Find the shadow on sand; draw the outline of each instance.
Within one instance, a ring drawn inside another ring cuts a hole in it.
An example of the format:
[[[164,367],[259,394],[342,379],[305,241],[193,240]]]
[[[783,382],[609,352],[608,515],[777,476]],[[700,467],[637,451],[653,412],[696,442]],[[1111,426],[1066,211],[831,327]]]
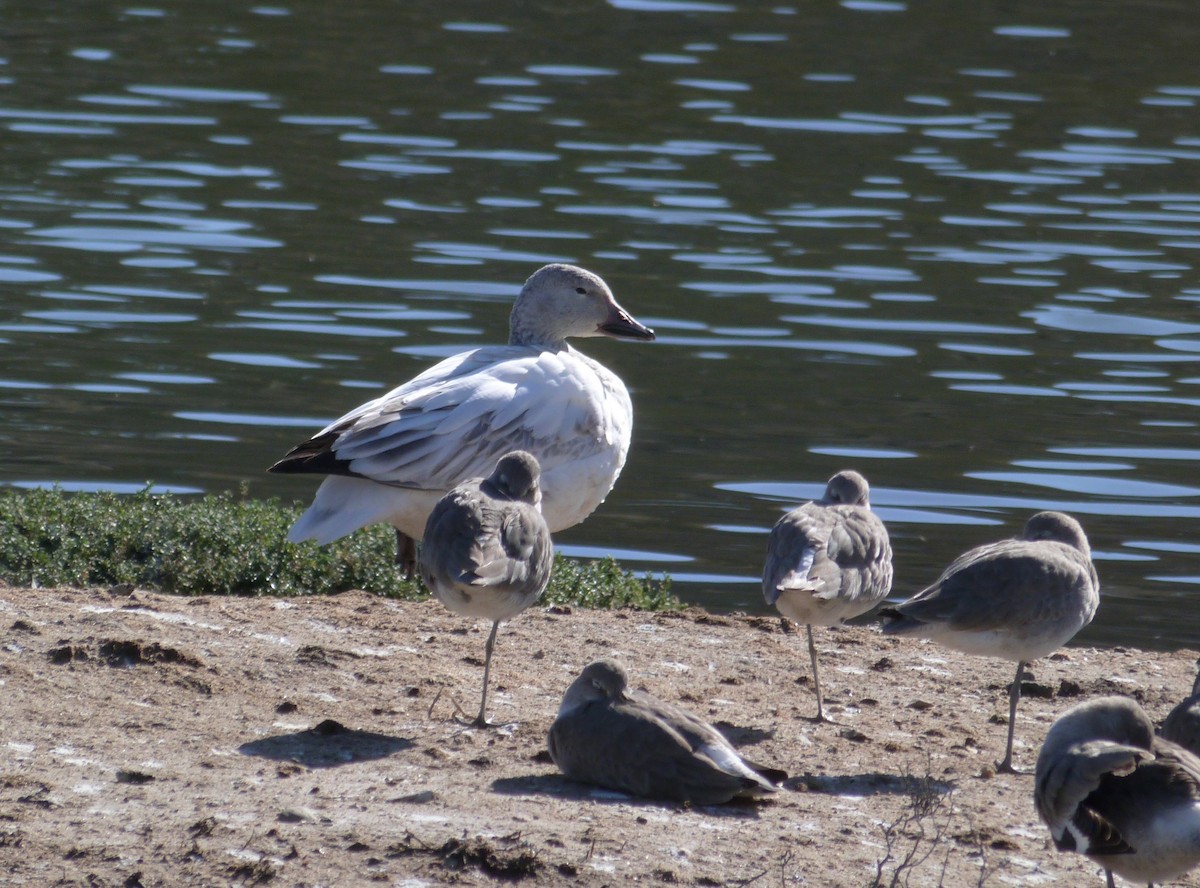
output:
[[[539,774],[520,777],[502,778],[493,781],[492,790],[498,794],[517,796],[533,796],[544,795],[567,800],[606,804],[618,804],[652,808],[688,809],[702,812],[711,816],[755,819],[759,817],[759,809],[764,802],[769,803],[769,797],[762,799],[736,799],[723,805],[691,806],[674,801],[646,799],[599,787],[570,780],[560,774]]]
[[[886,794],[905,795],[930,791],[944,795],[954,788],[952,783],[924,777],[883,773],[866,773],[868,774],[829,776],[805,775],[789,779],[782,784],[786,789],[847,796],[865,796]]]
[[[269,737],[245,743],[238,747],[239,753],[273,760],[295,762],[310,768],[325,768],[384,758],[412,747],[414,743],[408,739],[348,728],[333,720],[325,720],[314,727],[303,731]]]

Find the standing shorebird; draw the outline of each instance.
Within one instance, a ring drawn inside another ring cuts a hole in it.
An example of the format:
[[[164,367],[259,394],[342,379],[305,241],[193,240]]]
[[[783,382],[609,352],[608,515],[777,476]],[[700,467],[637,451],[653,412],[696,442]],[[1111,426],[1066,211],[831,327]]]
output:
[[[778,784],[788,776],[784,772],[746,762],[717,729],[683,709],[636,690],[629,690],[626,670],[614,660],[602,659],[589,664],[568,688],[548,735],[549,754],[563,773],[571,779],[646,798],[704,805],[722,804],[736,797],[753,797],[775,792]]]
[[[868,482],[856,471],[841,471],[829,479],[823,499],[804,504],[780,518],[770,534],[763,575],[763,591],[766,602],[797,623],[805,625],[817,703],[817,721],[825,720],[812,625],[831,626],[870,610],[889,593],[893,579],[892,552],[885,524],[870,510]]]
[[[483,687],[480,709],[473,725],[487,727],[486,704],[491,660],[499,623],[520,613],[538,599],[549,582],[553,556],[551,536],[540,509],[539,467],[536,459],[524,451],[514,451],[500,458],[489,477],[465,482],[448,493],[434,506],[427,520],[420,556],[420,574],[426,585],[447,608],[461,615],[488,619],[493,622],[485,647]]]
[[[955,559],[932,585],[898,606],[881,610],[885,634],[918,635],[966,653],[1016,660],[1017,669],[1010,693],[1008,736],[1004,759],[996,765],[998,770],[1013,773],[1012,759],[1015,715],[1025,663],[1055,651],[1091,621],[1099,604],[1099,583],[1084,530],[1075,519],[1061,512],[1044,511],[1030,517],[1020,537],[974,548]]]
[[[1163,722],[1160,732],[1161,736],[1187,749],[1195,755],[1200,756],[1200,673],[1198,673],[1189,696],[1174,707]]]
[[[270,472],[327,474],[310,506],[289,531],[288,541],[315,540],[323,545],[373,523],[390,523],[397,529],[398,561],[410,576],[416,563],[416,547],[435,502],[462,481],[487,474],[501,455],[518,448],[534,454],[542,467],[543,513],[552,532],[581,523],[607,496],[625,463],[632,430],[632,406],[626,386],[616,374],[572,348],[566,338],[603,336],[639,340],[654,340],[654,332],[632,318],[618,303],[601,277],[572,265],[553,264],[542,267],[526,281],[511,310],[509,344],[474,349],[446,359],[401,386],[351,411],[296,447],[269,468]]]
[[[1146,884],[1177,877],[1200,863],[1200,760],[1174,742],[1153,736],[1153,726],[1138,704],[1129,698],[1113,696],[1090,700],[1072,707],[1053,724],[1045,739],[1037,761],[1035,776],[1035,804],[1040,817],[1050,828],[1057,850],[1084,853],[1106,869],[1108,888],[1114,888],[1113,873]]]

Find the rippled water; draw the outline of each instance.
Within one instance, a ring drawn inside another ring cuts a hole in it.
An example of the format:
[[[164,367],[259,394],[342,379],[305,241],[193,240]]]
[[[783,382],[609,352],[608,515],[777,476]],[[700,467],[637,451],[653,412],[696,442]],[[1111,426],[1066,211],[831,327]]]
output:
[[[635,394],[634,450],[616,490],[592,518],[557,539],[569,554],[614,553],[633,569],[669,572],[683,598],[719,608],[762,609],[759,577],[767,530],[783,509],[819,494],[832,471],[853,465],[866,474],[897,551],[897,595],[915,592],[965,547],[1015,533],[1031,511],[1056,507],[1078,515],[1092,540],[1106,597],[1083,641],[1200,647],[1200,411],[1200,188],[1200,76],[1194,64],[1200,21],[1190,2],[972,5],[851,0],[833,5],[621,0],[532,4],[294,2],[247,7],[215,1],[203,4],[10,4],[0,54],[0,305],[0,483],[83,489],[217,491],[248,481],[253,494],[308,498],[316,482],[264,475],[265,466],[330,419],[457,349],[505,339],[507,311],[521,280],[545,261],[576,261],[604,275],[625,306],[660,333],[650,346],[589,340],[582,349],[620,371]]]

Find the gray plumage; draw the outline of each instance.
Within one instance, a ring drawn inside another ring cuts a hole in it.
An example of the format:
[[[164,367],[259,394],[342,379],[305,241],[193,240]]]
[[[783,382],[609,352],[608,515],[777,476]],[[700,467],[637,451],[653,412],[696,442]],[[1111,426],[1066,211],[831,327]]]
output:
[[[1040,750],[1035,773],[1035,805],[1042,820],[1048,825],[1058,850],[1084,853],[1106,869],[1111,886],[1113,873],[1144,884],[1176,877],[1200,863],[1200,760],[1178,745],[1154,736],[1151,722],[1135,701],[1124,697],[1103,697],[1079,704],[1062,715],[1050,729]]]
[[[812,625],[831,626],[870,610],[890,592],[893,573],[891,543],[884,523],[870,510],[869,485],[860,473],[848,470],[837,473],[828,481],[824,498],[804,504],[784,515],[774,526],[769,537],[763,575],[763,594],[767,603],[775,606],[784,616],[806,627],[817,705],[817,720],[824,720],[823,704]]]
[[[533,456],[523,451],[513,451],[501,457],[490,477],[463,482],[438,501],[427,519],[420,556],[420,574],[426,585],[446,607],[458,614],[492,620],[492,627],[486,644],[482,699],[475,725],[486,726],[486,703],[490,664],[499,623],[523,611],[538,599],[548,584],[554,554],[550,534],[540,510],[539,465]]]
[[[997,657],[1017,661],[1017,672],[1010,693],[1010,715],[1006,753],[999,770],[1012,771],[1013,732],[1021,679],[1026,662],[1055,651],[1091,621],[1099,604],[1099,584],[1085,533],[1077,520],[1063,513],[1046,511],[1030,517],[1020,537],[975,548],[956,558],[933,584],[897,607],[882,609],[885,634],[918,635],[967,653]]]
[[[1175,706],[1164,721],[1161,728],[1161,736],[1187,749],[1195,755],[1200,755],[1200,673],[1198,673],[1192,688],[1191,695]]]
[[[702,805],[721,804],[737,797],[751,797],[776,792],[776,783],[787,778],[784,772],[746,762],[715,728],[683,709],[657,699],[644,692],[629,689],[626,671],[618,662],[606,659],[590,663],[568,688],[547,739],[550,755],[566,777],[642,797]]]

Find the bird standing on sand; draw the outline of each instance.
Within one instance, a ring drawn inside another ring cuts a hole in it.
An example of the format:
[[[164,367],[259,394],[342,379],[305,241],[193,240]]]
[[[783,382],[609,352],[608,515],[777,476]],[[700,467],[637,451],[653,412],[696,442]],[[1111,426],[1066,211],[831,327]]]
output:
[[[551,537],[540,509],[539,468],[536,458],[525,452],[516,450],[502,457],[489,477],[464,482],[440,499],[428,516],[420,558],[420,574],[426,585],[447,608],[461,615],[489,619],[493,623],[486,643],[482,698],[479,712],[473,724],[486,727],[486,703],[491,660],[499,623],[520,613],[539,598],[549,582],[553,557]]]
[[[466,479],[486,475],[501,455],[520,448],[536,456],[542,468],[543,513],[552,532],[580,523],[606,498],[624,465],[632,432],[632,408],[628,391],[618,376],[568,345],[567,337],[604,336],[640,340],[654,340],[654,332],[631,317],[616,301],[606,283],[595,274],[569,264],[544,265],[526,281],[511,310],[509,344],[474,349],[446,359],[401,386],[353,410],[295,448],[269,468],[270,472],[327,474],[312,503],[287,534],[291,542],[312,539],[323,545],[373,523],[390,523],[397,529],[398,561],[410,575],[416,562],[416,546],[433,505],[449,490]]]
[[[1200,863],[1200,760],[1175,743],[1154,736],[1152,723],[1136,702],[1123,696],[1096,698],[1072,707],[1053,724],[1042,745],[1035,771],[1035,804],[1040,817],[1050,828],[1057,850],[1082,852],[1106,869],[1108,888],[1114,887],[1113,873],[1146,884],[1177,877]]]
[[[823,498],[802,505],[782,517],[771,530],[763,575],[763,590],[766,603],[775,605],[783,615],[806,627],[817,705],[816,720],[825,720],[812,625],[831,626],[870,610],[889,593],[893,577],[892,552],[885,524],[870,510],[868,482],[860,473],[847,470],[835,474],[828,482]]]
[[[978,547],[956,558],[933,584],[898,606],[881,610],[885,634],[921,636],[966,653],[1016,660],[1018,669],[1010,690],[1009,726],[1005,756],[997,770],[1014,773],[1012,762],[1015,715],[1025,663],[1055,651],[1091,621],[1099,604],[1099,583],[1084,530],[1075,519],[1061,512],[1044,511],[1030,517],[1020,537]]]
[[[1199,672],[1192,686],[1191,694],[1174,707],[1163,722],[1160,732],[1161,736],[1187,749],[1195,755],[1200,756],[1200,674]]]
[[[547,739],[551,757],[568,778],[641,797],[703,805],[722,804],[736,797],[753,797],[776,792],[777,784],[788,777],[784,772],[746,762],[715,728],[683,709],[636,690],[629,690],[626,670],[614,660],[602,659],[589,664],[568,688]]]

